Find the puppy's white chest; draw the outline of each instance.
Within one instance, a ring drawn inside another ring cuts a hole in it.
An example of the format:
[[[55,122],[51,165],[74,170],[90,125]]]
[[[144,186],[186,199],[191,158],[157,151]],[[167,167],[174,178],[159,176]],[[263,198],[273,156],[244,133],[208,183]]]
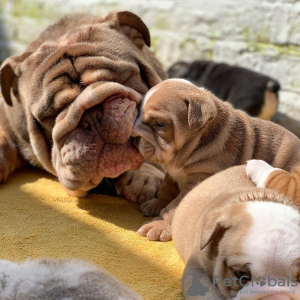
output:
[[[180,190],[182,190],[185,184],[186,175],[185,177],[184,173],[183,168],[177,168],[173,166],[171,166],[167,168],[167,171],[174,181],[176,181]]]

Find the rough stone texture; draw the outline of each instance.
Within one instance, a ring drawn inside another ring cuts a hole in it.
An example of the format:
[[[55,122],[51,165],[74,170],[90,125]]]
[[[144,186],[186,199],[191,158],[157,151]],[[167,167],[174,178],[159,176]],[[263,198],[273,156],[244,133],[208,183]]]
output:
[[[275,118],[295,132],[300,136],[299,122],[300,118],[300,0],[218,0],[212,1],[192,0],[80,0],[0,0],[0,61],[10,54],[20,54],[29,42],[33,39],[49,24],[55,21],[65,13],[86,12],[95,14],[106,15],[109,11],[119,9],[130,10],[139,15],[150,28],[153,49],[166,68],[178,60],[210,59],[215,61],[241,65],[277,78],[281,82],[282,88],[280,95],[280,101],[279,112],[287,115],[281,115]]]

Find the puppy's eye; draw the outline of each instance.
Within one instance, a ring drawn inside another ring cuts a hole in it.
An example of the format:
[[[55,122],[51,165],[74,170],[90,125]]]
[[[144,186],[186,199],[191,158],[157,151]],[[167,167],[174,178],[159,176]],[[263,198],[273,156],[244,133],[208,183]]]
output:
[[[162,122],[157,120],[156,122],[155,120],[154,126],[157,127],[161,128],[165,126],[165,123]]]
[[[237,278],[242,285],[246,285],[251,279],[252,275],[251,277],[251,272],[249,271],[241,270],[237,270],[233,272],[235,277]]]

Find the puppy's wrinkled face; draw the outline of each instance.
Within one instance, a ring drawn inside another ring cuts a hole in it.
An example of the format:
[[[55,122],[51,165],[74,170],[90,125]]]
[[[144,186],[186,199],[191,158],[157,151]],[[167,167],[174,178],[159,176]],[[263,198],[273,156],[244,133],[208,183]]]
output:
[[[245,299],[249,300],[268,299],[269,295],[277,295],[278,299],[294,300],[300,298],[300,243],[299,239],[300,229],[300,215],[297,210],[289,206],[278,203],[258,201],[248,202],[240,215],[232,215],[230,220],[223,221],[217,226],[219,233],[214,235],[212,240],[216,242],[217,235],[223,232],[223,236],[219,240],[217,248],[212,244],[210,247],[216,252],[211,256],[215,261],[214,274],[215,282],[224,297],[238,297],[235,299]],[[286,298],[279,298],[283,292]],[[230,211],[234,214],[235,209]],[[299,296],[295,298],[294,293]]]
[[[216,109],[213,102],[213,95],[207,91],[198,88],[186,80],[176,79],[171,79],[162,82],[147,92],[143,100],[139,117],[138,117],[133,130],[135,136],[140,136],[138,147],[141,153],[148,161],[159,163],[165,166],[169,164],[186,142],[193,138],[198,130],[215,117],[216,113]]]
[[[141,136],[139,143],[139,150],[146,159],[152,162],[156,162],[166,164],[173,158],[178,147],[183,140],[183,136],[178,135],[178,132],[182,132],[187,125],[187,106],[177,95],[169,94],[165,88],[159,84],[148,92],[143,100],[141,114],[137,120],[134,127],[134,133]],[[177,114],[180,119],[176,120],[176,114]]]

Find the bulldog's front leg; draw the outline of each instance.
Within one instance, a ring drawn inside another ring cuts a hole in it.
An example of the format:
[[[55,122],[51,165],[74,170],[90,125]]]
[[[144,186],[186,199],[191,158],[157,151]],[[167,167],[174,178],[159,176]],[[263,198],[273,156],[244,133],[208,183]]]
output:
[[[17,148],[7,132],[5,131],[0,127],[0,183],[4,183],[7,179],[10,173],[11,174],[17,168],[20,163],[18,157],[18,153]]]
[[[146,201],[155,197],[164,179],[165,175],[162,171],[150,164],[144,163],[140,169],[136,171],[128,171],[121,175],[116,182],[116,186],[117,194],[125,199],[130,201],[142,203]]]

